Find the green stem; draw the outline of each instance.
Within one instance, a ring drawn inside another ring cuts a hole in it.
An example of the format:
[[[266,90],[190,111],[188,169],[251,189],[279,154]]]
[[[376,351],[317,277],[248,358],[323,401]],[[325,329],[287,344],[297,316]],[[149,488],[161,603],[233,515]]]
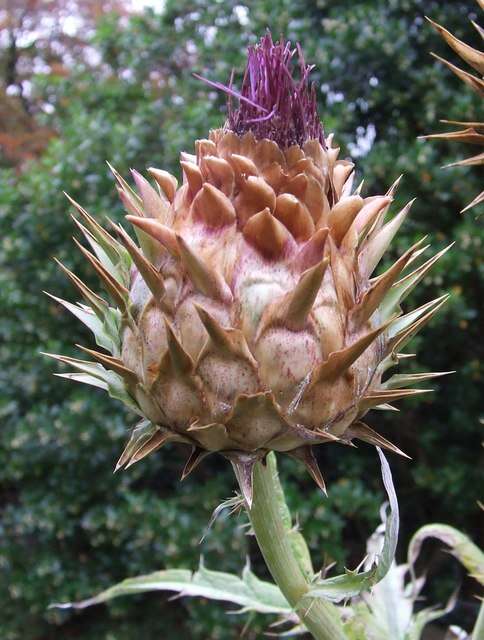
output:
[[[306,600],[301,605],[301,598],[309,591],[309,581],[291,543],[290,531],[284,518],[285,503],[281,506],[280,497],[282,493],[275,464],[264,465],[259,461],[254,466],[253,485],[253,503],[248,513],[258,543],[268,568],[274,580],[289,603],[295,610],[300,619],[316,640],[347,640],[337,608],[331,603],[320,599]]]
[[[478,616],[472,635],[472,640],[484,640],[484,602],[482,602],[480,608]]]

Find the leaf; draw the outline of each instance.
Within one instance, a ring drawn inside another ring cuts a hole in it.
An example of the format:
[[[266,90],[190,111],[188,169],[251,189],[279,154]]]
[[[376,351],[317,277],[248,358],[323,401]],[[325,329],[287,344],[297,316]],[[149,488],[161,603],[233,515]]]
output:
[[[408,550],[408,561],[410,565],[414,564],[420,552],[423,542],[429,538],[437,538],[446,544],[451,547],[452,553],[466,569],[470,575],[476,579],[482,585],[484,585],[484,552],[476,545],[464,534],[458,530],[448,525],[436,523],[434,524],[426,525],[421,528],[415,533],[410,542]]]
[[[397,565],[393,562],[386,576],[378,583],[374,585],[369,593],[365,593],[351,601],[351,606],[347,607],[348,619],[345,628],[353,640],[389,640],[420,640],[424,629],[427,624],[449,613],[455,606],[457,590],[450,598],[445,608],[427,607],[415,614],[414,606],[425,584],[425,576],[415,577],[411,571],[412,567],[408,564]],[[370,559],[381,548],[384,522],[376,530],[367,543],[367,552]],[[368,560],[364,566],[368,566]]]
[[[360,637],[370,638],[374,640],[407,640],[405,633],[409,626],[412,616],[413,601],[405,586],[405,575],[408,569],[406,565],[397,566],[394,562],[386,576],[376,585],[372,588],[371,592],[351,603],[351,612],[348,624],[349,629],[360,632]]]
[[[346,570],[345,574],[340,575],[315,582],[302,599],[320,598],[335,602],[339,602],[347,598],[356,596],[369,589],[383,579],[388,572],[394,559],[398,537],[399,521],[399,515],[398,504],[389,465],[381,449],[377,447],[381,465],[383,482],[389,499],[390,511],[386,521],[383,547],[380,554],[376,555],[371,568],[362,572]]]
[[[412,620],[407,634],[404,640],[420,640],[425,626],[429,623],[449,613],[455,607],[456,593],[449,600],[449,601],[445,608],[441,609],[433,608],[432,607],[423,609],[414,616]],[[468,637],[463,635],[463,640]]]
[[[201,597],[209,599],[231,602],[241,607],[240,612],[256,612],[270,614],[287,615],[291,613],[291,608],[277,586],[259,579],[254,575],[248,566],[245,567],[241,577],[227,573],[208,570],[201,563],[198,571],[193,573],[189,570],[175,569],[158,571],[147,575],[127,579],[91,598],[79,602],[51,604],[49,608],[76,609],[83,609],[93,605],[103,603],[120,596],[157,591],[173,591],[178,593],[180,597]]]

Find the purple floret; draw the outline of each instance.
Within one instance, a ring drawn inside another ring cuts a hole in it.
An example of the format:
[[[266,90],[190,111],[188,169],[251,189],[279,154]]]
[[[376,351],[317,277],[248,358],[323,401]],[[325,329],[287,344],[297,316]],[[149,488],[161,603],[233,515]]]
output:
[[[227,105],[228,115],[225,127],[239,135],[252,132],[257,139],[271,139],[284,149],[296,144],[301,146],[310,139],[316,139],[325,147],[323,127],[318,115],[315,85],[309,82],[309,74],[313,67],[305,63],[301,47],[291,48],[291,43],[282,40],[275,44],[269,31],[256,46],[249,47],[247,64],[240,92],[232,87],[232,77],[228,85],[199,78],[228,95]],[[291,60],[297,55],[299,70],[299,80],[294,78],[295,67]],[[233,104],[233,97],[238,100],[237,108]]]

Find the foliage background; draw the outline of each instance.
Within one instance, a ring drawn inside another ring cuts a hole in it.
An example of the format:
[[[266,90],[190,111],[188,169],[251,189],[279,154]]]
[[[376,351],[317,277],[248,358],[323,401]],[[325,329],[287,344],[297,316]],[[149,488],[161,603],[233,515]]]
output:
[[[201,546],[197,543],[214,507],[236,489],[231,471],[222,459],[201,466],[184,484],[177,483],[183,456],[178,446],[142,462],[123,475],[112,476],[113,467],[134,418],[102,395],[52,377],[55,366],[38,351],[76,353],[72,345],[87,339],[79,325],[40,292],[45,288],[71,300],[75,294],[51,260],[53,254],[96,284],[73,248],[65,189],[98,218],[124,216],[104,160],[108,159],[126,176],[129,167],[161,166],[179,174],[177,155],[223,121],[223,98],[192,78],[193,69],[213,79],[226,80],[232,67],[242,68],[245,48],[268,28],[302,43],[308,60],[317,64],[313,76],[320,90],[320,112],[327,131],[335,131],[344,156],[353,155],[365,180],[365,194],[384,192],[400,173],[405,173],[394,209],[417,195],[412,216],[393,250],[394,254],[425,233],[431,233],[435,251],[455,239],[456,245],[420,287],[412,302],[424,302],[449,289],[453,296],[448,306],[416,342],[418,361],[406,367],[416,370],[458,370],[434,385],[436,393],[402,405],[402,414],[374,415],[373,423],[413,457],[412,462],[391,459],[402,512],[401,560],[411,533],[427,521],[444,521],[477,538],[480,454],[479,413],[482,347],[478,319],[482,309],[482,229],[471,214],[457,213],[480,190],[478,172],[466,169],[440,170],[461,150],[415,140],[418,135],[439,130],[438,118],[470,119],[477,114],[477,100],[427,54],[429,50],[450,55],[422,17],[426,13],[475,46],[480,46],[467,18],[476,18],[477,6],[471,0],[448,3],[418,0],[275,0],[246,3],[241,1],[167,0],[162,11],[137,12],[121,3],[80,2],[17,2],[0,7],[1,114],[0,139],[0,301],[2,312],[0,331],[0,416],[0,635],[3,640],[55,640],[68,637],[96,640],[128,640],[147,637],[238,638],[246,620],[238,616],[225,617],[219,604],[172,601],[159,595],[122,600],[75,615],[45,610],[49,602],[82,598],[123,578],[167,566],[194,568],[202,552],[209,567],[239,571],[248,552],[260,576],[265,572],[241,519],[222,517]],[[358,451],[321,446],[318,455],[330,487],[330,497],[324,501],[300,469],[287,461],[281,465],[287,491],[318,564],[332,560],[353,567],[362,557],[365,540],[376,524],[382,495],[375,452],[363,444]],[[462,578],[458,566],[429,547],[426,556],[433,597],[443,599]],[[468,628],[475,612],[473,585],[465,583],[451,621]],[[48,8],[60,28],[38,34]],[[246,637],[259,638],[265,621],[252,622]],[[74,35],[64,33],[65,18],[76,14]]]

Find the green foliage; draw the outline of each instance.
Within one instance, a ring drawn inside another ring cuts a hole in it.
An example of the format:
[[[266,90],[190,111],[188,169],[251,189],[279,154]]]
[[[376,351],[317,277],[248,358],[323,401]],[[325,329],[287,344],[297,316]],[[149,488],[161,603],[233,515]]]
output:
[[[71,633],[90,640],[130,640],[136,637],[236,638],[244,624],[237,618],[228,619],[207,604],[165,603],[158,596],[137,602],[121,600],[78,617],[45,611],[52,600],[77,600],[128,575],[147,573],[155,567],[192,567],[202,551],[209,566],[235,571],[251,544],[235,518],[220,520],[201,547],[197,544],[213,508],[236,488],[229,465],[214,457],[183,484],[177,484],[183,454],[175,446],[113,478],[112,470],[135,419],[97,390],[86,390],[52,376],[55,365],[38,354],[42,350],[79,356],[71,345],[87,338],[79,324],[41,292],[43,288],[75,301],[73,289],[50,258],[55,255],[96,289],[97,284],[70,242],[73,230],[63,189],[100,220],[106,215],[120,221],[122,212],[105,159],[126,176],[130,167],[160,166],[175,171],[179,150],[192,150],[193,140],[221,123],[223,98],[191,77],[193,70],[214,79],[227,80],[231,67],[241,67],[245,48],[269,27],[303,43],[308,61],[316,62],[315,80],[322,89],[320,111],[327,131],[335,130],[346,156],[374,125],[376,137],[370,152],[356,159],[365,180],[365,194],[384,191],[400,173],[405,173],[394,209],[417,195],[412,218],[401,234],[395,252],[428,232],[436,250],[455,239],[456,245],[426,279],[414,302],[424,302],[450,289],[452,302],[415,343],[419,363],[405,364],[405,371],[457,369],[459,374],[437,381],[436,392],[417,402],[404,402],[401,414],[375,414],[372,424],[391,436],[414,461],[391,460],[401,505],[404,548],[410,534],[425,521],[444,521],[472,535],[477,522],[480,381],[478,316],[482,311],[482,231],[471,215],[459,216],[458,211],[479,190],[477,173],[466,169],[441,170],[440,166],[456,156],[454,148],[417,141],[416,136],[437,130],[439,117],[471,116],[477,102],[454,78],[430,59],[429,48],[443,54],[443,43],[423,22],[424,12],[476,46],[466,18],[475,9],[473,0],[445,3],[419,0],[363,2],[286,1],[250,3],[248,11],[237,1],[168,0],[163,16],[148,12],[125,21],[113,17],[103,21],[92,41],[103,62],[93,70],[78,68],[69,76],[44,85],[39,78],[35,89],[54,109],[45,122],[59,133],[40,160],[29,165],[21,175],[2,169],[0,197],[1,413],[0,484],[2,499],[0,533],[0,584],[3,640],[68,637]],[[325,502],[292,461],[282,464],[290,508],[298,514],[317,567],[334,559],[353,568],[361,557],[367,532],[376,525],[382,494],[372,452],[363,445],[357,452],[334,446],[321,447],[318,454],[331,494]],[[247,637],[257,638],[261,627],[255,622]]]
[[[83,609],[122,596],[155,591],[173,591],[179,593],[183,597],[199,597],[230,602],[239,605],[239,612],[258,612],[268,614],[287,615],[291,613],[291,608],[277,586],[271,583],[259,580],[246,564],[240,577],[233,574],[210,570],[201,564],[198,570],[194,572],[185,569],[169,569],[134,578],[128,578],[91,598],[77,603],[57,603],[50,606],[54,608],[70,608]]]

